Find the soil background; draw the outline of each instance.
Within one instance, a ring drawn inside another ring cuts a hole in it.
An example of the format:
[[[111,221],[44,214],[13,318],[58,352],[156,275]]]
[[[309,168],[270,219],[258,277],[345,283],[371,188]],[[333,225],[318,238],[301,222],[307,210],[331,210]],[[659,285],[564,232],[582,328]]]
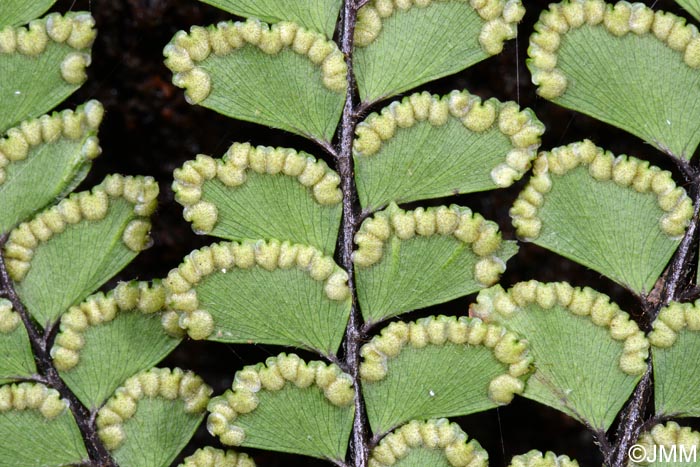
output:
[[[178,30],[235,18],[229,14],[196,0],[59,0],[53,10],[64,12],[70,10],[92,11],[99,32],[87,83],[61,106],[68,109],[95,97],[106,106],[107,113],[99,134],[103,150],[83,188],[100,182],[107,173],[152,175],[159,181],[162,194],[152,233],[155,243],[118,276],[118,280],[164,278],[191,250],[212,242],[213,238],[197,236],[182,218],[182,208],[174,202],[170,187],[173,170],[200,153],[221,157],[231,143],[238,141],[261,145],[295,147],[323,158],[321,151],[302,138],[287,133],[230,119],[204,108],[186,104],[182,91],[171,84],[171,74],[163,64],[162,49]],[[624,132],[577,113],[569,111],[537,97],[525,64],[527,40],[540,11],[548,5],[549,1],[523,0],[528,12],[520,27],[520,40],[508,42],[504,52],[465,71],[418,88],[442,95],[454,89],[465,89],[484,98],[518,101],[522,107],[531,107],[546,126],[542,150],[587,138],[617,154],[628,154],[649,160],[665,169],[674,170],[669,161],[650,146]],[[488,449],[491,466],[507,466],[512,456],[534,449],[549,450],[576,458],[582,466],[600,466],[601,458],[590,434],[577,422],[563,414],[518,397],[511,405],[458,419],[464,430]],[[596,273],[531,244],[521,243],[520,253],[511,260],[501,283],[507,287],[521,280],[568,281],[577,286],[589,285],[607,294],[634,316],[640,315],[637,298]],[[235,371],[285,350],[278,347],[223,344],[185,341],[161,364],[195,370],[219,393],[229,388]],[[524,184],[524,180],[509,189],[449,198],[423,204],[459,203],[467,206],[500,224],[506,238],[515,238],[507,210]],[[259,467],[331,465],[319,460],[252,450]],[[474,295],[410,314],[409,319],[431,314],[465,314]],[[190,455],[197,447],[219,444],[202,426],[182,455]],[[689,17],[670,0],[644,1],[647,5]]]

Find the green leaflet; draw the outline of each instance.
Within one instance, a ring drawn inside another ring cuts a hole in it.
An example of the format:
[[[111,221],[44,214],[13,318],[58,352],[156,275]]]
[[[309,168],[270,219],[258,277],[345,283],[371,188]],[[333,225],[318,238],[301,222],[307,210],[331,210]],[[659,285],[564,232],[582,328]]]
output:
[[[4,133],[8,128],[17,125],[23,120],[41,115],[58,104],[75,91],[86,79],[85,67],[90,63],[90,48],[96,34],[93,28],[94,20],[89,13],[69,13],[64,16],[53,14],[31,23],[28,30],[24,28],[5,28],[0,31],[0,100],[3,104],[0,114],[0,133]],[[25,78],[31,76],[31,81]]]
[[[40,384],[26,383],[0,386],[0,435],[3,441],[0,445],[0,458],[4,467],[24,467],[33,466],[56,467],[76,464],[80,464],[88,458],[81,434],[65,402],[56,391]]]
[[[193,27],[188,34],[180,31],[165,48],[166,64],[174,73],[173,84],[186,90],[186,97],[190,103],[199,104],[231,117],[283,129],[316,140],[330,141],[338,124],[345,98],[347,68],[342,54],[334,43],[321,34],[300,27],[293,23],[285,22],[270,26],[257,20],[249,20],[244,23],[220,23],[215,27]]]
[[[472,212],[467,208],[456,206],[423,209],[419,208],[414,211],[404,211],[393,204],[385,210],[364,221],[355,239],[358,248],[353,255],[359,300],[365,320],[372,323],[416,309],[443,302],[474,292],[496,283],[505,268],[505,262],[518,251],[515,242],[503,242],[497,225]]]
[[[269,242],[261,240],[239,243],[224,242],[192,252],[178,268],[171,271],[165,281],[168,292],[172,319],[179,313],[179,324],[194,339],[207,339],[216,341],[245,343],[252,342],[301,347],[313,350],[325,355],[333,355],[340,345],[350,312],[351,302],[347,281],[348,275],[329,257],[312,247],[274,240]]]
[[[544,454],[541,452],[536,450],[532,450],[525,454],[514,456],[511,461],[508,467],[579,467],[578,461],[570,459],[568,456],[563,455],[557,456],[554,452],[549,451]]]
[[[521,378],[529,372],[532,361],[527,355],[527,343],[500,326],[486,325],[478,319],[439,316],[421,319],[412,323],[395,322],[383,329],[381,335],[362,347],[363,362],[360,368],[369,421],[375,435],[384,433],[412,419],[466,415],[509,403],[516,393],[522,393],[525,385]]]
[[[412,467],[434,466],[437,467],[453,467],[453,465],[446,456],[445,451],[436,447],[428,448],[422,446],[420,447],[407,450],[404,457],[388,463],[381,463],[377,461],[377,465],[385,466]],[[383,448],[388,451],[391,448],[387,446]],[[391,460],[387,454],[387,461]],[[485,461],[483,465],[488,465]],[[372,458],[376,461],[376,457]]]
[[[680,5],[693,16],[696,20],[700,20],[700,2],[697,0],[675,0]]]
[[[249,17],[255,17],[269,23],[273,23],[285,20],[293,21],[306,28],[324,33],[326,37],[332,38],[341,5],[341,0],[199,0],[240,16]]]
[[[253,147],[249,144],[234,143],[221,160],[199,154],[196,160],[186,162],[182,168],[175,170],[173,188],[178,202],[184,206],[184,218],[191,222],[195,231],[231,240],[258,239],[277,239],[312,245],[330,256],[334,252],[342,209],[338,175],[322,161],[318,161],[307,153],[283,148]]]
[[[202,421],[212,390],[196,374],[178,369],[155,368],[130,377],[115,393],[99,411],[96,420],[99,437],[111,454],[118,465],[133,467],[168,467],[188,442]]]
[[[96,134],[104,113],[102,105],[96,101],[90,101],[74,111],[69,110],[22,122],[18,127],[8,130],[6,137],[0,141],[0,205],[4,206],[0,213],[0,232],[6,232],[22,220],[70,191],[83,180],[91,165],[91,161],[101,153]]]
[[[253,459],[244,453],[238,453],[232,450],[225,451],[207,446],[206,447],[198,449],[192,455],[187,457],[178,467],[208,467],[212,466],[237,467],[255,467],[256,465]]]
[[[147,216],[153,212],[157,202],[158,186],[152,178],[112,176],[89,192],[83,192],[71,195],[56,206],[44,211],[12,231],[3,252],[10,276],[20,297],[28,310],[42,326],[52,322],[72,305],[86,297],[125,266],[142,250],[148,246],[150,225]]]
[[[393,201],[398,203],[509,186],[522,177],[536,153],[544,127],[529,109],[521,112],[519,106],[513,102],[502,103],[493,98],[482,103],[480,98],[465,91],[455,91],[441,98],[425,93],[411,95],[382,109],[381,115],[374,113],[357,126],[354,153],[357,188],[362,206],[370,212]]]
[[[483,291],[477,296],[477,304],[471,305],[470,314],[481,318],[486,322],[496,322],[521,335],[529,344],[530,354],[535,362],[535,373],[529,378],[524,396],[565,412],[593,429],[606,431],[646,370],[649,343],[635,322],[606,296],[589,288],[579,289],[564,283],[545,284],[530,281],[518,283],[506,293],[499,285]]]
[[[628,467],[636,467],[642,465],[646,467],[661,467],[665,466],[678,467],[697,466],[697,452],[700,448],[700,434],[689,427],[681,427],[677,423],[670,421],[664,425],[658,424],[649,431],[642,434],[637,442],[641,449],[637,448],[633,456],[641,462],[629,462]]]
[[[0,384],[15,380],[19,377],[25,377],[36,373],[36,367],[26,329],[21,321],[19,314],[14,311],[9,300],[0,297],[0,356]]]
[[[657,414],[689,417],[690,416],[700,416],[700,397],[696,389],[700,383],[700,368],[695,364],[700,358],[700,301],[696,301],[695,304],[674,302],[662,309],[653,324],[653,330],[648,337],[652,345],[654,368],[655,405]]]
[[[413,420],[386,436],[370,453],[369,465],[373,467],[422,467],[426,466],[443,467],[465,466],[476,467],[486,467],[488,463],[488,454],[475,439],[467,441],[468,437],[456,423],[451,423],[446,419],[422,421]]]
[[[105,401],[126,378],[155,365],[174,349],[181,339],[167,335],[161,322],[165,301],[165,289],[157,283],[152,288],[146,283],[121,283],[117,288],[106,295],[100,293],[89,298],[62,315],[60,329],[51,352],[55,365],[66,383],[86,407],[93,409],[101,406]]]
[[[543,13],[531,39],[528,65],[540,95],[562,106],[576,110],[621,128],[641,138],[663,151],[676,157],[690,159],[700,141],[700,106],[695,98],[700,80],[700,39],[695,28],[685,25],[685,20],[669,13],[652,10],[640,3],[617,2],[614,6],[600,2],[583,9],[583,0],[571,0],[550,6],[550,10]]]
[[[533,242],[595,270],[637,293],[644,295],[650,292],[678,245],[693,213],[692,201],[681,187],[677,187],[669,172],[632,157],[622,156],[615,157],[587,140],[541,153],[535,163],[534,176],[515,202],[510,212],[519,237]]]
[[[351,377],[343,372],[334,364],[330,365],[317,361],[306,363],[294,354],[268,358],[265,364],[245,367],[236,373],[231,390],[211,400],[208,409],[211,413],[207,421],[207,430],[219,438],[224,445],[252,447],[275,451],[295,453],[325,459],[340,461],[344,460],[354,415],[353,403],[355,395]]]
[[[23,24],[34,18],[40,16],[54,4],[56,0],[34,0],[30,1],[22,0],[4,0],[0,4],[0,29],[6,26],[18,26]]]
[[[363,102],[374,102],[402,92],[427,82],[462,70],[490,56],[501,52],[504,41],[515,37],[517,24],[525,13],[519,0],[483,2],[481,8],[475,9],[469,2],[453,0],[448,1],[430,0],[421,2],[422,7],[405,1],[402,7],[395,6],[393,1],[381,1],[373,0],[359,10],[355,36],[354,64],[360,95]]]

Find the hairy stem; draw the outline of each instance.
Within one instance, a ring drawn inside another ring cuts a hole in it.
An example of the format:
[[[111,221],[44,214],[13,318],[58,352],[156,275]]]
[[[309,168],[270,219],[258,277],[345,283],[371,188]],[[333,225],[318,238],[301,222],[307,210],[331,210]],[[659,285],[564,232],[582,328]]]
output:
[[[604,455],[605,465],[612,467],[625,467],[628,463],[628,453],[630,448],[635,444],[641,433],[642,429],[646,424],[646,416],[651,402],[652,376],[651,363],[623,411],[618,428],[615,442]]]
[[[354,467],[367,467],[369,453],[369,432],[364,401],[362,397],[361,382],[359,375],[360,357],[360,348],[363,342],[362,319],[358,305],[352,262],[353,240],[359,224],[359,208],[357,200],[357,192],[354,180],[352,152],[353,138],[358,117],[356,108],[355,83],[352,53],[355,24],[360,3],[353,0],[345,0],[343,8],[340,37],[340,47],[345,57],[348,69],[347,80],[348,86],[336,153],[337,167],[341,180],[341,189],[343,193],[343,212],[339,242],[339,256],[342,267],[346,270],[349,276],[349,286],[352,293],[352,308],[346,332],[344,347],[345,365],[352,377],[356,390],[354,422],[350,448],[350,465]]]
[[[81,433],[89,456],[89,465],[93,467],[118,467],[100,440],[94,422],[93,414],[83,405],[60,377],[50,356],[50,349],[55,332],[50,332],[50,326],[44,333],[36,326],[16,291],[5,264],[4,257],[0,253],[0,287],[6,297],[12,304],[13,309],[18,313],[27,331],[39,375],[35,379],[58,391],[63,399],[67,401],[72,414]],[[0,249],[3,249],[9,235],[5,234],[0,237]]]

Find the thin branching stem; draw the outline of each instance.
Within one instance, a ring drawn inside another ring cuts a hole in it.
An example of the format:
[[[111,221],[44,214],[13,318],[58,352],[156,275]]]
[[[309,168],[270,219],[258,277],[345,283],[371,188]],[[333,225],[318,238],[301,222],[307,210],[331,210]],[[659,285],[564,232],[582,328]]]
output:
[[[326,153],[332,157],[336,158],[338,155],[336,151],[336,149],[332,144],[327,141],[320,139],[315,139],[314,137],[313,141],[323,149]]]
[[[7,298],[12,304],[14,311],[18,313],[26,329],[39,374],[30,379],[40,382],[58,391],[62,398],[66,400],[85,443],[89,458],[89,465],[93,467],[118,467],[100,440],[94,421],[94,416],[78,399],[61,378],[53,363],[49,353],[55,332],[55,324],[47,327],[47,332],[41,330],[32,319],[16,291],[5,264],[4,257],[0,253],[0,286],[4,291]],[[5,234],[0,237],[0,248],[2,250],[9,236]]]
[[[339,242],[339,260],[349,276],[348,284],[352,293],[352,306],[344,343],[344,353],[345,365],[353,379],[357,394],[354,407],[355,413],[350,449],[349,465],[356,467],[367,467],[369,453],[369,430],[359,374],[360,358],[360,349],[365,337],[362,331],[362,318],[358,305],[352,262],[353,240],[359,225],[359,208],[357,200],[357,191],[354,180],[352,150],[353,138],[358,119],[356,105],[355,77],[353,71],[353,59],[352,55],[354,31],[357,17],[357,10],[361,4],[352,0],[345,0],[343,8],[340,39],[340,47],[345,57],[348,68],[347,80],[348,88],[338,137],[337,158],[337,167],[341,180],[341,188],[343,195],[343,212]]]
[[[651,402],[652,384],[652,370],[650,364],[640,382],[635,389],[631,398],[623,410],[616,436],[615,442],[608,445],[608,450],[603,450],[605,465],[612,467],[625,467],[628,463],[628,453],[631,447],[635,444],[641,433],[644,426],[646,426],[646,417]]]
[[[367,112],[370,107],[375,103],[373,102],[362,102],[357,106],[355,110],[354,115],[356,118],[360,118],[364,116]]]

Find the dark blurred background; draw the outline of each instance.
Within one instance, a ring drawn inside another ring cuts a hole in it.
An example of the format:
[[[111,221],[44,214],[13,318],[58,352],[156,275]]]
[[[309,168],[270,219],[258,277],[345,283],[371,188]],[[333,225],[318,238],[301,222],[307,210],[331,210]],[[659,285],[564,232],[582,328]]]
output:
[[[325,155],[305,139],[284,132],[226,118],[206,109],[186,104],[182,91],[171,84],[171,74],[163,64],[162,49],[178,30],[232,19],[231,15],[195,0],[59,0],[53,10],[64,12],[70,10],[90,11],[96,19],[99,34],[94,47],[88,82],[61,106],[71,108],[91,98],[99,99],[108,110],[99,135],[103,151],[84,187],[95,185],[108,173],[153,175],[160,183],[162,193],[153,228],[154,246],[139,256],[118,278],[122,280],[163,278],[189,251],[211,242],[211,238],[196,236],[181,216],[182,208],[174,202],[170,186],[173,170],[200,152],[220,158],[233,141],[303,149],[321,158]],[[465,89],[484,98],[518,101],[522,107],[531,107],[547,127],[542,146],[543,150],[587,138],[617,154],[630,154],[675,172],[674,167],[652,147],[621,131],[538,98],[525,65],[527,40],[538,15],[551,2],[538,0],[522,0],[529,12],[520,26],[520,40],[508,42],[504,52],[465,71],[418,88],[442,95],[454,89]],[[458,419],[464,430],[488,449],[491,466],[507,466],[512,456],[534,449],[549,450],[576,458],[582,466],[600,466],[601,458],[590,434],[577,422],[560,413],[518,397],[510,406]],[[501,282],[505,287],[522,280],[568,281],[577,286],[589,285],[609,295],[635,317],[639,315],[637,298],[594,272],[530,244],[521,244],[521,250],[510,262]],[[231,345],[186,341],[162,364],[195,370],[219,393],[229,388],[235,371],[284,350],[269,346]],[[506,238],[515,238],[507,210],[523,186],[523,180],[509,189],[439,200],[430,204],[460,203],[499,223]],[[314,459],[256,451],[252,453],[260,467],[331,465]],[[472,296],[410,314],[410,319],[429,314],[466,314]],[[198,446],[219,444],[202,426],[183,454],[190,455]],[[648,1],[643,3],[691,18],[671,0]]]

